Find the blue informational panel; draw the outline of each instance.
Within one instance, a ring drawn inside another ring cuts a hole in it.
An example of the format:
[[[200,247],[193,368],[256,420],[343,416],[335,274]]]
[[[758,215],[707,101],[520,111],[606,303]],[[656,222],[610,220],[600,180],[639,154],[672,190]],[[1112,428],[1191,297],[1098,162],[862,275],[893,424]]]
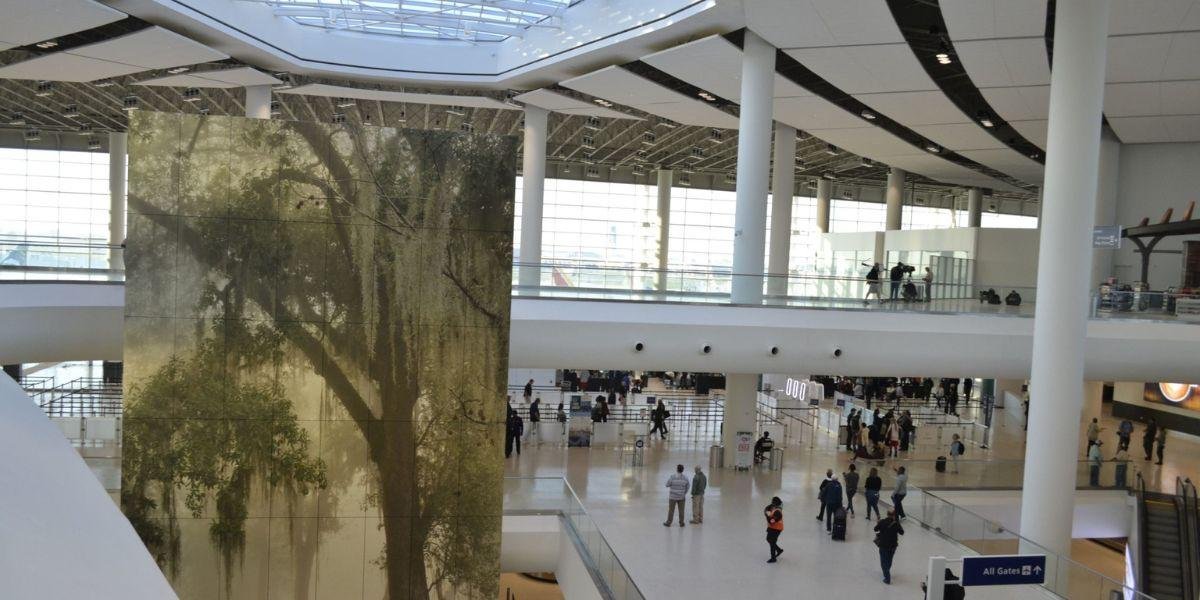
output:
[[[1041,584],[1045,582],[1045,569],[1046,559],[1045,555],[1005,555],[1001,556],[963,556],[961,585],[966,586]]]
[[[1122,233],[1122,227],[1118,225],[1113,226],[1097,226],[1093,228],[1093,249],[1119,249],[1121,245]]]

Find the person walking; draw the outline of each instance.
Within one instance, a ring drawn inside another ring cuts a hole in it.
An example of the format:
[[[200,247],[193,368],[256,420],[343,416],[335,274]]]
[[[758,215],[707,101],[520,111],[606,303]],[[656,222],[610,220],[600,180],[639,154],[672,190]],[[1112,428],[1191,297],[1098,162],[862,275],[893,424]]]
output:
[[[906,519],[906,514],[903,508],[902,502],[907,494],[907,486],[908,476],[906,472],[906,467],[901,466],[895,469],[896,475],[895,487],[891,498],[893,503],[894,511],[898,519],[902,520]]]
[[[540,435],[538,422],[540,422],[540,406],[541,402],[540,397],[534,399],[529,408],[529,420],[531,424],[531,432],[535,437]]]
[[[864,483],[864,496],[866,500],[867,509],[866,520],[871,520],[871,512],[874,511],[877,521],[881,517],[878,504],[882,486],[882,480],[878,473],[877,468],[872,467],[869,471],[868,475]]]
[[[515,434],[516,430],[516,412],[510,405],[507,409],[505,445],[505,458],[511,457],[515,442],[519,455],[519,439]]]
[[[1090,455],[1091,448],[1098,442],[1100,433],[1102,430],[1098,422],[1098,418],[1093,418],[1089,424],[1087,430],[1087,447],[1085,450],[1085,455]]]
[[[707,479],[700,466],[696,465],[691,484],[692,510],[692,518],[690,522],[693,524],[701,524],[703,520],[704,495],[707,487]]]
[[[523,396],[525,403],[530,403],[533,392],[533,385],[535,380],[531,378],[525,385],[523,392]]]
[[[959,470],[959,460],[965,451],[965,445],[961,440],[959,434],[954,434],[950,445],[949,452],[952,465],[952,473],[958,474]]]
[[[1094,487],[1099,487],[1100,470],[1103,461],[1101,451],[1102,441],[1096,440],[1094,444],[1090,445],[1088,450],[1089,472],[1089,486]]]
[[[560,423],[561,427],[561,435],[566,435],[567,431],[567,420],[565,411],[564,406],[562,402],[557,405],[556,414],[556,420]]]
[[[772,498],[771,502],[764,510],[764,515],[767,523],[766,532],[766,541],[768,542],[771,556],[767,563],[777,563],[777,557],[783,553],[783,549],[777,544],[779,538],[784,529],[783,513],[781,508],[782,502],[778,496]]]
[[[855,463],[850,463],[848,467],[848,471],[843,473],[843,478],[845,482],[845,490],[847,511],[852,518],[855,517],[855,513],[853,503],[853,498],[856,494],[858,490],[860,476],[856,469]]]
[[[963,398],[965,403],[969,406],[971,400],[974,381],[974,378],[968,377],[963,379]]]
[[[893,457],[898,457],[898,453],[900,441],[900,427],[896,419],[889,417],[886,432],[887,445],[889,449],[889,456]]]
[[[819,521],[823,519],[827,508],[824,502],[824,491],[825,489],[833,478],[833,473],[832,469],[827,469],[826,476],[819,485],[818,492],[818,500],[820,504],[819,514],[815,517]]]
[[[869,299],[872,293],[881,304],[882,302],[880,287],[882,265],[877,262],[872,265],[864,262],[862,265],[871,267],[865,278],[868,285],[868,289],[864,298],[863,303],[865,305],[869,304]]]
[[[1156,465],[1162,465],[1165,446],[1167,438],[1167,428],[1159,426],[1156,439],[1157,447],[1157,459]]]
[[[1115,474],[1114,485],[1118,488],[1128,488],[1127,480],[1128,464],[1130,460],[1127,449],[1123,448],[1118,445],[1118,449],[1113,459],[1115,463]]]
[[[676,473],[669,477],[665,485],[669,490],[669,505],[668,518],[662,525],[670,527],[675,514],[676,508],[678,508],[679,520],[679,526],[684,528],[684,509],[685,499],[689,489],[689,482],[687,478],[683,473],[684,469],[684,465],[680,464],[676,466]]]
[[[883,583],[891,584],[891,569],[895,553],[899,543],[899,536],[905,533],[896,515],[896,511],[893,509],[888,511],[888,516],[878,522],[874,528],[876,534],[875,543],[879,550],[880,564],[883,575]]]
[[[1152,452],[1158,429],[1156,421],[1154,418],[1150,418],[1146,426],[1143,436],[1143,447],[1146,461],[1152,460]]]
[[[827,533],[832,533],[833,520],[836,512],[842,508],[843,500],[843,492],[842,487],[836,477],[831,477],[821,491],[821,499],[825,512],[825,525]]]
[[[648,434],[652,436],[656,432],[660,433],[660,439],[666,439],[667,435],[667,427],[664,421],[669,417],[669,413],[664,405],[662,400],[659,400],[657,405],[651,412],[651,419],[653,426]]]
[[[1118,448],[1127,450],[1129,447],[1134,428],[1133,423],[1128,419],[1123,419],[1118,427],[1117,433],[1119,440]]]

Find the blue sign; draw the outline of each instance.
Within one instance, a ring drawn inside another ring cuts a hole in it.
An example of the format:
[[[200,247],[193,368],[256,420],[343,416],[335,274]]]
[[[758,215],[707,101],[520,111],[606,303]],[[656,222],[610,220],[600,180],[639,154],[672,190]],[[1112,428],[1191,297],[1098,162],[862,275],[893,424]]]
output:
[[[1046,559],[1045,555],[1005,555],[1003,556],[963,556],[961,585],[966,586],[1044,584]]]
[[[1121,245],[1122,233],[1123,228],[1118,225],[1113,226],[1097,226],[1093,228],[1093,249],[1119,249]]]

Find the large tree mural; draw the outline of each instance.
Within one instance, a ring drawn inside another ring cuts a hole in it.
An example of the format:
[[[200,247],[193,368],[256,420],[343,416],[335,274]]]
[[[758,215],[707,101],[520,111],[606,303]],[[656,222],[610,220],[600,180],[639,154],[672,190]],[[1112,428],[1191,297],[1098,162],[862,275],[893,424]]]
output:
[[[126,406],[121,504],[183,598],[495,598],[498,579],[504,401],[506,379],[515,144],[510,138],[350,126],[144,113],[131,122],[126,339]]]

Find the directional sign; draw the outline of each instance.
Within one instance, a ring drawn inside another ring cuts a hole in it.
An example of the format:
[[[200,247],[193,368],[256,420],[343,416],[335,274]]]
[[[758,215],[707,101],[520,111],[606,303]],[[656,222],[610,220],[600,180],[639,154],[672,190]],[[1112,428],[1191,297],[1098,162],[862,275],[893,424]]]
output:
[[[1045,582],[1045,569],[1046,559],[1045,555],[1004,555],[1000,556],[963,556],[961,585],[966,586],[1041,584]]]
[[[1093,249],[1119,249],[1121,244],[1122,234],[1122,227],[1118,225],[1116,226],[1097,226],[1093,228]]]

